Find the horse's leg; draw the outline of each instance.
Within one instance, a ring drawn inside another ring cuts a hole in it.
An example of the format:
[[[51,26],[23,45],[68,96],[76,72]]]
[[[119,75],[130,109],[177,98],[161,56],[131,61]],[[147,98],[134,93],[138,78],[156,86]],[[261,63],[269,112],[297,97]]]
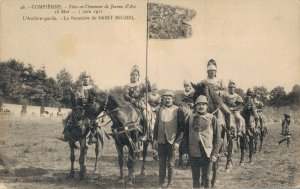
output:
[[[264,131],[264,130],[261,126],[260,133],[260,141],[259,152],[261,152],[263,142],[264,138],[264,134],[265,136]]]
[[[94,169],[94,173],[97,173],[95,174],[99,173],[98,166],[98,161],[99,153],[100,149],[99,151],[100,144],[100,140],[97,132],[96,134],[96,140],[97,138],[95,145],[95,154],[96,156]]]
[[[75,173],[74,169],[75,155],[75,144],[74,142],[70,142],[69,140],[70,154],[71,168],[68,178],[74,178],[74,171]]]
[[[84,164],[85,164],[85,159],[87,152],[88,147],[87,147],[86,143],[86,139],[84,137],[81,141],[80,139],[80,153],[79,162],[80,166],[79,179],[82,180],[83,180],[86,172],[86,168]]]
[[[130,146],[127,148],[129,149],[128,152],[127,169],[128,167],[128,180],[127,184],[132,186],[135,181],[135,162],[136,156],[134,151],[132,147]]]
[[[238,154],[240,151],[240,140],[241,136],[237,136],[237,142],[236,140],[237,149]]]
[[[119,167],[120,175],[118,179],[120,181],[124,182],[124,178],[123,167],[124,162],[123,159],[124,154],[123,153],[123,146],[117,143],[117,141],[115,141],[116,148],[118,152],[118,159]]]
[[[259,136],[259,134],[260,133],[256,132],[256,130],[254,130],[253,134],[253,138],[254,148],[253,153],[254,155],[257,151],[257,146],[258,140],[257,140]]]
[[[142,154],[143,152],[142,156],[143,154],[143,159],[141,171],[141,175],[143,176],[147,175],[145,173],[145,164],[147,153],[148,145],[149,147],[149,142],[144,142],[143,145],[143,150]]]
[[[254,145],[255,142],[254,139],[255,141],[254,136],[250,136],[249,147],[249,163],[252,163],[252,160],[255,148],[254,150],[255,143]]]
[[[230,169],[232,165],[232,155],[233,145],[233,141],[228,131],[226,132],[227,138],[227,144],[228,142],[227,149],[227,160],[225,168],[225,172],[228,173],[230,172]]]
[[[239,137],[240,143],[240,153],[241,151],[240,164],[242,166],[244,166],[244,162],[245,150],[247,144],[246,143],[246,137],[244,133],[243,136]]]

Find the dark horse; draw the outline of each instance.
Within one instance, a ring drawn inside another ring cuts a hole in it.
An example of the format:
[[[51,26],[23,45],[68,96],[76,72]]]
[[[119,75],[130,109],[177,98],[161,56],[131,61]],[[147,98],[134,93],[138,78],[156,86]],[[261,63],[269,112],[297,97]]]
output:
[[[79,179],[83,181],[86,171],[85,162],[85,158],[87,154],[87,150],[88,148],[86,143],[86,139],[92,132],[93,124],[97,124],[94,121],[96,116],[93,119],[92,116],[88,118],[86,116],[86,110],[83,109],[82,106],[76,106],[72,111],[65,125],[64,133],[65,137],[68,141],[70,149],[71,155],[70,153],[71,168],[69,178],[74,178],[74,171],[75,153],[75,149],[77,149],[76,142],[79,141],[80,145],[80,153],[79,162],[80,166]],[[98,170],[97,162],[98,162],[99,151],[100,141],[103,147],[103,139],[101,134],[98,127],[94,135],[95,139],[96,137],[95,148],[96,157],[94,171],[97,174]],[[89,112],[93,112],[96,114],[89,114],[91,115],[95,115],[99,113],[95,111],[97,107],[90,106]]]
[[[226,125],[229,124],[229,125],[233,122],[229,121],[230,122],[229,123],[225,123],[226,119],[224,119],[224,116],[228,116],[230,120],[231,118],[232,117],[228,108],[223,102],[222,100],[211,85],[204,82],[200,82],[202,83],[194,84],[192,82],[192,86],[195,90],[194,97],[193,96],[194,101],[196,100],[199,95],[203,95],[207,97],[208,101],[208,112],[214,114],[217,118],[220,126],[222,126],[221,132],[221,136],[224,140],[225,136],[227,139],[227,160],[225,168],[225,172],[229,172],[232,165],[232,153],[233,145],[232,134],[231,130],[226,128]],[[214,171],[213,172],[213,182],[217,181],[217,176],[218,162],[215,162],[213,166]],[[222,113],[221,108],[226,111],[223,112]],[[224,112],[227,114],[223,115]],[[211,184],[214,185],[214,183]]]
[[[252,163],[253,159],[253,155],[254,155],[257,144],[257,139],[259,135],[259,134],[256,127],[255,120],[255,114],[256,108],[254,104],[249,101],[248,103],[246,100],[246,103],[242,112],[241,113],[245,120],[246,131],[240,139],[241,157],[240,163],[243,167],[244,163],[244,159],[245,151],[247,148],[249,151],[249,163]]]
[[[135,162],[137,158],[139,151],[139,139],[143,130],[141,126],[141,119],[140,112],[133,107],[133,105],[125,102],[119,97],[108,94],[104,92],[100,92],[96,94],[94,102],[98,108],[98,112],[105,112],[110,118],[112,122],[111,128],[112,132],[107,134],[113,137],[116,147],[118,154],[119,165],[120,171],[120,176],[119,178],[122,182],[124,177],[123,166],[124,146],[128,146],[128,158],[127,162],[128,174],[128,184],[132,185],[135,180]],[[145,161],[147,153],[147,149],[151,141],[147,141],[143,143],[143,162],[141,170],[141,175],[145,175]],[[152,115],[149,111],[148,115],[148,119],[147,123],[150,124],[149,120],[153,119]]]

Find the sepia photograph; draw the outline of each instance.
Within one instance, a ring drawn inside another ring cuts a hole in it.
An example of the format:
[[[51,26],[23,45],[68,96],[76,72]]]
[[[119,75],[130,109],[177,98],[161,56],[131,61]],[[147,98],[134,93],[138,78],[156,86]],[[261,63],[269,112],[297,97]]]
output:
[[[0,0],[0,189],[27,189],[132,188],[300,188],[300,0],[254,0],[250,1],[236,0],[102,0]]]

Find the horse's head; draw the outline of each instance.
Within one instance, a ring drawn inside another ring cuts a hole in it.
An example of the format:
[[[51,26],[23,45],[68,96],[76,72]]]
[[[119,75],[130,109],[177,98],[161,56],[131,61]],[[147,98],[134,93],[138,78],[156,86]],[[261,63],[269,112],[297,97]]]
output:
[[[201,82],[197,84],[191,83],[192,87],[196,90],[195,91],[193,98],[194,102],[195,102],[198,96],[203,95],[207,97],[208,101],[208,112],[210,112],[214,111],[217,107],[217,105],[219,105],[223,103],[221,98],[216,92],[213,86],[205,82]]]
[[[107,109],[109,95],[104,92],[99,92],[97,93],[92,94],[94,95],[90,95],[90,108],[94,113],[99,114],[104,111],[106,111],[106,107]]]
[[[202,95],[207,96],[208,92],[207,90],[207,86],[203,83],[199,83],[197,84],[191,83],[191,85],[194,89],[195,91],[193,97],[193,101],[195,102],[198,96]]]
[[[72,113],[72,115],[71,113],[73,119],[77,121],[79,121],[83,119],[84,115],[84,111],[82,106],[77,106],[73,108]]]

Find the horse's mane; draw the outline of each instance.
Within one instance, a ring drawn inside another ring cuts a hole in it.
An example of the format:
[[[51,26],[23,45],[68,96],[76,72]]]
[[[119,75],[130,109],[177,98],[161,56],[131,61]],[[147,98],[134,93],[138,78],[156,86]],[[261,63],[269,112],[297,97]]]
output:
[[[216,92],[212,85],[210,85],[204,82],[201,82],[197,84],[193,84],[192,82],[192,86],[195,90],[195,92],[193,98],[194,102],[195,102],[198,96],[203,95],[207,96],[209,102],[210,102],[215,105],[223,104],[223,102],[221,98]]]
[[[126,110],[129,111],[132,109],[132,105],[125,101],[123,97],[117,94],[110,94],[106,92],[102,91],[98,93],[98,98],[100,95],[101,101],[105,101],[105,100],[107,97],[108,94],[109,101],[112,106],[118,108],[120,108],[126,111]]]

